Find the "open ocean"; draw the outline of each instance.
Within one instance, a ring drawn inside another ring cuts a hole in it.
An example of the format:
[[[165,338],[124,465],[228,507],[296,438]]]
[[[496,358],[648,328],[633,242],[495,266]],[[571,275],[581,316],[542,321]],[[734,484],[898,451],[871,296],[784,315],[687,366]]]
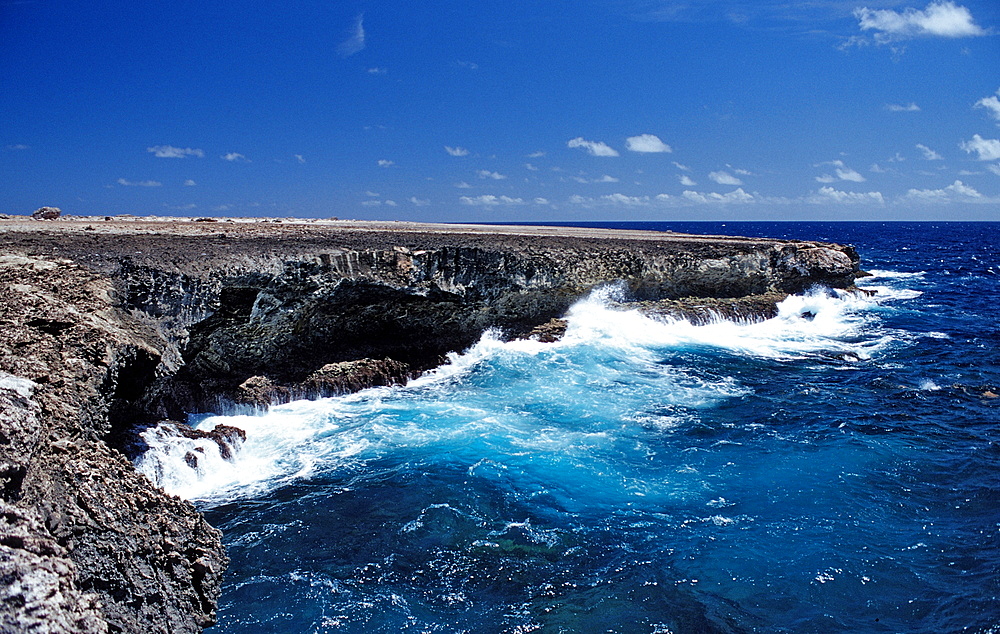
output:
[[[138,465],[171,492],[193,500],[223,534],[231,560],[213,632],[685,633],[692,632],[1000,632],[1000,223],[726,223],[591,223],[587,225],[818,240],[854,244],[871,276],[858,283],[878,293],[870,298],[818,290],[786,301],[778,318],[757,324],[662,322],[605,305],[615,287],[596,292],[570,310],[568,334],[559,343],[506,342],[489,332],[472,348],[405,387],[369,389],[353,395],[277,406],[262,416],[207,416],[190,421],[203,430],[222,422],[245,429],[249,438],[233,463],[206,459],[199,474],[184,465],[182,441],[158,442]]]

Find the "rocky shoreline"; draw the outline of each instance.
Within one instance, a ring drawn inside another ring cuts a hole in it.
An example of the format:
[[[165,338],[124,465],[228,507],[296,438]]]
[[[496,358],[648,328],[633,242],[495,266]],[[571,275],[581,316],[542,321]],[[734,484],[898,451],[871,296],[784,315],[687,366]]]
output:
[[[0,308],[0,564],[6,584],[0,591],[0,630],[48,632],[195,632],[212,623],[226,558],[217,532],[186,502],[159,491],[132,468],[128,455],[141,450],[135,431],[165,419],[183,420],[188,413],[238,407],[257,408],[296,398],[322,396],[401,382],[439,364],[447,353],[467,348],[489,327],[511,336],[559,337],[561,317],[572,303],[598,285],[619,281],[645,310],[697,320],[712,315],[749,320],[767,318],[784,296],[817,284],[848,289],[860,274],[857,254],[850,247],[809,242],[588,229],[313,221],[62,218],[46,221],[10,216],[0,220],[0,279],[5,293]]]

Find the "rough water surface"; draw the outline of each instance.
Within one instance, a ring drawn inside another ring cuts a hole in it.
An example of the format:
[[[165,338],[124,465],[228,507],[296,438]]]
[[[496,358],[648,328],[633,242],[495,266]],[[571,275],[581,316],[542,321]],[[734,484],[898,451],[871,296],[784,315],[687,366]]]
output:
[[[219,606],[219,632],[1000,632],[1000,319],[996,314],[1000,253],[997,224],[739,224],[636,227],[830,240],[855,244],[873,276],[860,281],[874,296],[818,290],[783,301],[777,318],[759,323],[660,321],[609,305],[619,291],[609,286],[574,306],[561,342],[503,341],[496,333],[406,386],[276,406],[259,416],[212,416],[190,421],[201,430],[229,424],[247,431],[246,442],[229,462],[209,440],[147,435],[151,448],[138,467],[169,491],[194,500],[224,535],[232,562]]]

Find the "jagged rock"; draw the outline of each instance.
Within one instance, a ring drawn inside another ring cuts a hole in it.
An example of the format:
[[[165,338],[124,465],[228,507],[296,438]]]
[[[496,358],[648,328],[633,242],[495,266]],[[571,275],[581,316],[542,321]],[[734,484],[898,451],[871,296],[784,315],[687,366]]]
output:
[[[212,430],[208,431],[198,430],[177,421],[165,420],[158,423],[161,428],[174,435],[190,439],[206,439],[215,443],[219,448],[220,456],[225,460],[231,460],[233,455],[246,440],[246,435],[245,431],[234,426],[218,425]]]
[[[32,509],[16,507],[0,500],[0,613],[0,632],[29,632],[43,634],[100,634],[108,631],[108,625],[102,617],[97,594],[80,592],[76,567],[67,555],[67,551],[48,533],[38,513]]]
[[[62,213],[60,209],[55,207],[41,207],[31,214],[31,218],[37,220],[53,220],[59,218]]]
[[[858,256],[850,247],[785,241],[573,229],[501,228],[474,230],[402,223],[307,226],[294,222],[227,225],[223,235],[210,223],[144,221],[107,217],[98,233],[82,223],[62,222],[32,229],[4,219],[5,252],[0,260],[0,430],[0,502],[13,510],[0,529],[4,571],[21,580],[25,571],[45,571],[47,622],[66,631],[193,632],[212,624],[226,559],[218,534],[191,505],[152,486],[123,455],[139,426],[216,408],[223,399],[265,406],[275,401],[398,383],[441,362],[445,354],[471,346],[489,326],[515,336],[536,331],[539,337],[559,337],[559,318],[574,301],[599,285],[620,279],[632,299],[691,315],[762,315],[785,295],[818,283],[847,288],[858,274]],[[20,631],[31,617],[13,589],[0,602],[0,630]],[[197,433],[230,453],[245,436],[236,428]],[[196,433],[174,422],[177,434]]]
[[[543,343],[549,343],[557,341],[563,337],[566,331],[568,325],[566,319],[554,318],[547,322],[537,326],[527,333],[523,338],[534,338]]]

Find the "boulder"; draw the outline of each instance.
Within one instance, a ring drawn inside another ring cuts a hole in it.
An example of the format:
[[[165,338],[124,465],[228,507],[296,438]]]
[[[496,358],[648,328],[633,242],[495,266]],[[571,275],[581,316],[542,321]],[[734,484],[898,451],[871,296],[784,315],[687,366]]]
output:
[[[50,207],[46,206],[38,209],[31,215],[32,219],[39,220],[53,220],[59,218],[62,213],[60,209],[56,207]]]

